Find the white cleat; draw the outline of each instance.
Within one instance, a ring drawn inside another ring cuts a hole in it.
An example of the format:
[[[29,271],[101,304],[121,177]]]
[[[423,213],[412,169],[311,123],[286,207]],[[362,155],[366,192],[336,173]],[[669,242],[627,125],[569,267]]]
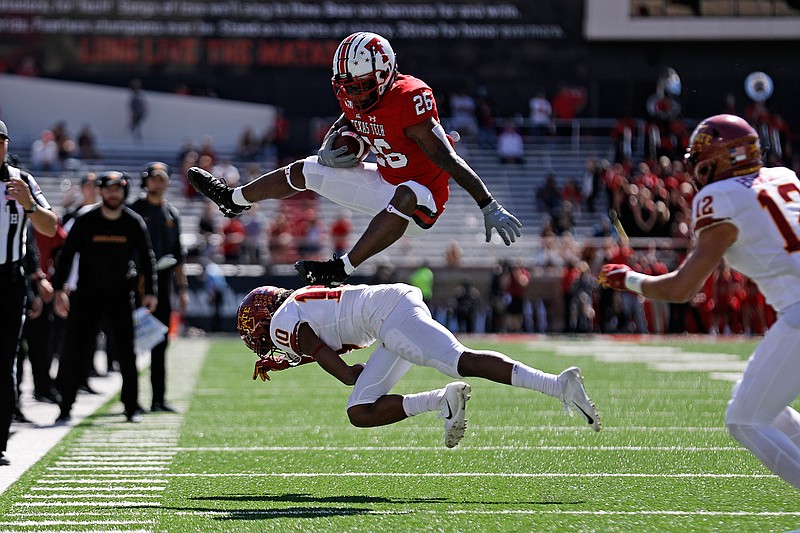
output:
[[[586,392],[583,381],[583,377],[578,367],[570,367],[562,372],[558,377],[558,381],[562,383],[562,388],[561,399],[565,410],[573,417],[573,411],[577,411],[595,431],[600,431],[601,427],[600,416],[596,407]]]
[[[465,407],[466,401],[470,398],[471,386],[464,382],[453,382],[446,386],[444,395],[440,401],[440,417],[444,419],[445,439],[445,444],[448,448],[452,448],[458,445],[465,432],[467,421],[465,417]]]

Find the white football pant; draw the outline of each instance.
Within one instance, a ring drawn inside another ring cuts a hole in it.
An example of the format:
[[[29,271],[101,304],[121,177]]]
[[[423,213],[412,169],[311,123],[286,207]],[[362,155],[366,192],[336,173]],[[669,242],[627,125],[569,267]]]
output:
[[[314,191],[340,205],[374,216],[388,207],[397,187],[385,181],[380,174],[376,163],[359,163],[354,167],[341,169],[324,166],[319,163],[317,156],[309,156],[303,162],[303,172],[307,189]],[[436,212],[437,208],[432,194],[425,186],[410,181],[403,184],[411,188],[417,197],[417,204],[425,207],[432,212]],[[425,232],[411,218],[392,209],[395,214],[410,221],[404,235],[412,236]]]
[[[725,416],[726,424],[732,436],[754,454],[770,470],[796,488],[800,490],[800,414],[789,406],[800,394],[800,304],[796,304],[781,314],[750,358],[742,378],[735,386]]]
[[[347,409],[355,405],[372,403],[382,396],[386,395],[413,365],[433,367],[449,377],[460,377],[457,369],[459,360],[466,347],[458,341],[452,333],[432,318],[429,309],[422,301],[421,294],[418,290],[406,295],[386,318],[381,328],[377,346],[359,377],[347,404]]]

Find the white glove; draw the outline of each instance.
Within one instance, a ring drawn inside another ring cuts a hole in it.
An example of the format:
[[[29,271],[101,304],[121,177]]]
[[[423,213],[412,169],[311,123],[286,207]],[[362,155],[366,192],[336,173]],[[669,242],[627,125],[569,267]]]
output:
[[[341,130],[335,130],[325,140],[318,152],[318,157],[319,163],[325,166],[336,168],[349,168],[355,166],[359,161],[355,154],[345,154],[347,147],[343,146],[333,149],[332,144],[339,135]]]
[[[512,215],[495,200],[492,200],[491,203],[481,209],[484,217],[486,236],[486,242],[490,242],[492,228],[496,229],[498,234],[507,246],[516,241],[516,237],[521,237],[520,229],[522,225],[517,218]]]

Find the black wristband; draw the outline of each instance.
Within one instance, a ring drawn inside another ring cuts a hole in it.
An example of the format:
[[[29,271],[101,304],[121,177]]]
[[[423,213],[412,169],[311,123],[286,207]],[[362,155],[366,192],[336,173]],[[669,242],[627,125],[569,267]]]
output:
[[[488,196],[487,198],[479,202],[478,201],[478,206],[481,210],[482,209],[487,206],[494,200],[492,196]]]

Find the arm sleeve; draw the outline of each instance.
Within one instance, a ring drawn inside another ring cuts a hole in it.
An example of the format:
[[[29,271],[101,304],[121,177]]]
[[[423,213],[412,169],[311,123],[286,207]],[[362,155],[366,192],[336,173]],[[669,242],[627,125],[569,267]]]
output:
[[[24,174],[25,178],[30,189],[34,200],[39,206],[48,210],[52,208],[46,199],[40,187],[34,178],[29,174]]]

